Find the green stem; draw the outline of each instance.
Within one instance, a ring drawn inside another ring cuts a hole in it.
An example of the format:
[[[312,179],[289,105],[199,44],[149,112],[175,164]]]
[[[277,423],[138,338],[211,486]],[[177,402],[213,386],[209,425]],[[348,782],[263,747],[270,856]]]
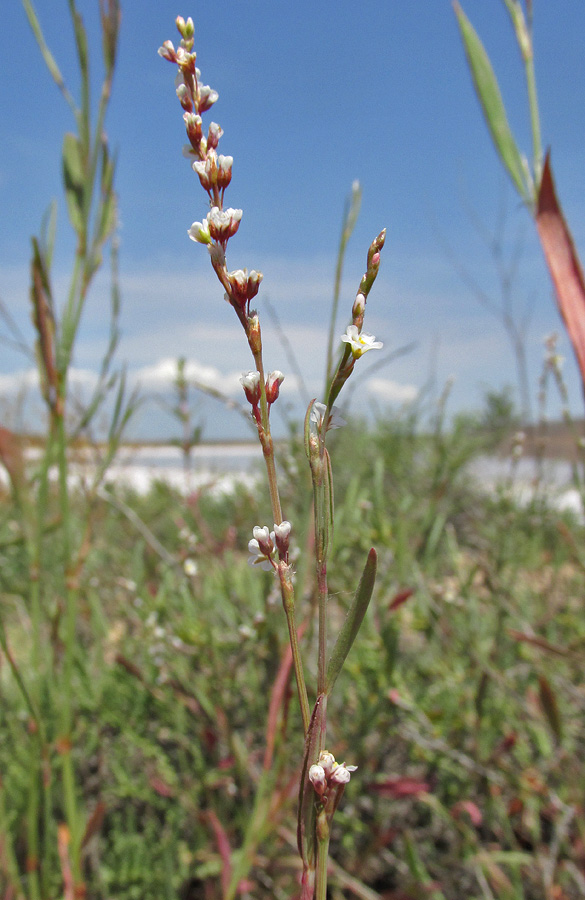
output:
[[[303,668],[302,659],[299,646],[295,620],[295,605],[294,590],[290,574],[290,568],[285,562],[281,561],[278,566],[278,571],[281,587],[281,592],[289,633],[289,638],[303,724],[303,729],[306,737],[310,723],[311,715]]]
[[[321,807],[317,814],[316,826],[317,848],[315,900],[326,900],[327,896],[327,884],[328,864],[330,833],[327,818],[324,807]]]
[[[542,149],[538,100],[537,93],[533,54],[532,50],[529,57],[525,62],[525,67],[531,123],[533,150],[533,164],[535,184],[535,191],[539,190],[542,173]]]

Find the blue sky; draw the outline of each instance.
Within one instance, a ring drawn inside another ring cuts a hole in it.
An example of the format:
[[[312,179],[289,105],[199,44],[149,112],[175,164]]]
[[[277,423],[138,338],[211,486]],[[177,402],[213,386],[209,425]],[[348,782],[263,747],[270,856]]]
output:
[[[268,298],[298,359],[310,396],[321,394],[324,351],[342,209],[354,178],[363,188],[361,215],[346,256],[338,333],[343,333],[371,240],[384,226],[389,230],[380,275],[369,300],[365,326],[390,350],[414,343],[416,348],[363,380],[354,394],[354,408],[400,406],[432,379],[438,392],[452,375],[451,412],[478,407],[485,389],[517,384],[513,355],[500,318],[484,308],[456,269],[463,267],[484,292],[500,302],[496,265],[473,222],[494,233],[502,206],[505,210],[504,253],[509,253],[521,233],[522,258],[513,287],[514,309],[531,311],[526,339],[532,404],[536,406],[544,335],[562,328],[532,225],[508,185],[491,146],[472,87],[450,2],[355,2],[279,4],[273,0],[229,0],[220,6],[194,1],[182,8],[166,0],[124,0],[119,62],[107,129],[112,146],[117,149],[121,228],[122,340],[118,357],[145,392],[164,392],[177,355],[187,356],[191,373],[240,399],[239,375],[250,368],[249,352],[241,329],[214,279],[205,250],[187,239],[188,226],[205,215],[205,195],[181,152],[185,138],[170,65],[155,52],[166,37],[176,42],[175,15],[193,16],[196,48],[204,82],[219,91],[219,100],[207,117],[224,127],[219,151],[234,156],[233,178],[225,200],[244,211],[239,232],[228,247],[228,266],[262,269],[265,278],[258,298],[267,367],[285,371],[282,398],[298,410],[298,388],[262,300]],[[71,127],[69,111],[46,73],[19,1],[6,0],[0,18],[10,48],[0,80],[0,198],[4,225],[0,230],[0,298],[29,339],[28,268],[30,242],[51,199],[60,196],[60,149],[63,132]],[[585,254],[584,198],[585,120],[580,99],[585,85],[585,8],[581,0],[565,0],[563,6],[535,1],[535,50],[544,144],[550,146],[559,194],[578,247]],[[513,129],[523,152],[531,151],[523,71],[503,3],[498,0],[467,0],[462,4],[482,37],[498,74]],[[99,280],[88,303],[75,356],[76,384],[90,383],[104,349],[107,330],[107,279]],[[65,0],[37,0],[37,11],[54,54],[75,90],[72,37]],[[29,361],[4,347],[0,361],[2,399],[13,402],[16,383],[31,382]],[[240,420],[203,400],[199,416],[206,419],[205,435],[241,433]],[[62,202],[54,284],[64,293],[71,251],[71,236]],[[582,400],[575,362],[563,333],[561,346],[574,414],[582,414]],[[169,431],[169,422],[152,406],[133,426],[142,436]],[[98,46],[97,0],[78,0],[96,50]],[[36,410],[33,391],[29,399],[29,416]],[[363,372],[376,360],[363,357]]]

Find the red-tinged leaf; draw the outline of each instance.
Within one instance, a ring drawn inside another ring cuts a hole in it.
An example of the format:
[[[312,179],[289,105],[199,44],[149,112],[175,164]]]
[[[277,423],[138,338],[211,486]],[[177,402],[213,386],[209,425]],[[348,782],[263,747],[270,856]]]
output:
[[[151,776],[149,779],[149,786],[160,796],[168,798],[174,796],[174,791],[163,779],[158,776]]]
[[[478,806],[472,801],[468,800],[463,800],[457,802],[451,809],[451,813],[455,819],[459,819],[462,813],[466,812],[472,823],[475,827],[479,827],[482,823],[483,819],[482,813]]]
[[[585,390],[585,280],[582,267],[569,230],[557,199],[550,162],[550,156],[547,152],[537,201],[536,224],[541,244],[554,286],[557,302],[576,356],[580,371],[582,382]]]
[[[508,634],[514,639],[520,642],[528,643],[539,648],[564,657],[568,655],[567,649],[551,643],[544,638],[511,629],[508,629]]]
[[[414,588],[408,588],[404,590],[397,593],[394,597],[390,603],[388,607],[389,611],[393,611],[397,609],[407,601],[414,593]]]
[[[429,793],[431,789],[429,783],[417,779],[398,776],[400,777],[391,777],[381,782],[370,783],[368,786],[371,791],[383,797],[387,797],[397,799],[412,796],[417,796],[424,793]]]
[[[88,819],[82,841],[82,847],[85,847],[91,838],[100,831],[105,816],[106,808],[106,804],[99,800],[94,810]]]
[[[560,744],[562,740],[562,732],[563,734],[562,722],[555,694],[548,680],[543,676],[539,676],[539,696],[541,705],[556,741]]]
[[[204,815],[213,831],[218,849],[222,862],[221,882],[223,895],[227,894],[231,879],[231,848],[227,834],[223,826],[214,811],[210,809],[206,811]]]

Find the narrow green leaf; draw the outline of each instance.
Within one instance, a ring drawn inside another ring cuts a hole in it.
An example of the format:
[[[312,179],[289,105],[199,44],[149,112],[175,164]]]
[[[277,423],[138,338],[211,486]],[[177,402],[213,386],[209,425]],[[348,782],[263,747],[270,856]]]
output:
[[[63,77],[55,60],[45,41],[39,21],[31,0],[22,0],[25,11],[31,28],[50,74],[53,79],[65,98],[73,113],[77,115],[77,108],[73,99],[65,84]]]
[[[72,225],[77,233],[82,232],[84,227],[83,213],[84,203],[84,178],[83,163],[80,144],[76,136],[69,132],[64,135],[62,157],[63,177],[69,216]]]
[[[371,598],[375,581],[377,565],[377,552],[372,548],[369,552],[365,567],[353,600],[345,621],[339,634],[327,667],[326,680],[326,694],[330,693],[347,657],[360,628]]]
[[[482,107],[485,119],[491,134],[496,149],[516,188],[526,203],[531,206],[532,201],[524,181],[522,159],[509,126],[498,82],[485,49],[479,37],[457,1],[455,0],[454,7],[468,63],[476,91]]]

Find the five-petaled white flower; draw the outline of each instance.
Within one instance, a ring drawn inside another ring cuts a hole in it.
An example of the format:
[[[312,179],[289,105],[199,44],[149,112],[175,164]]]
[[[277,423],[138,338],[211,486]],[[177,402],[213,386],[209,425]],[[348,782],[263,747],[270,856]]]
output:
[[[323,421],[327,407],[324,403],[315,401],[310,416],[310,421],[315,424],[318,432],[321,432],[323,427]],[[330,408],[326,431],[332,430],[343,426],[347,423],[340,413],[338,407],[334,406]]]
[[[346,332],[341,338],[342,342],[349,343],[354,359],[357,359],[370,349],[379,349],[383,347],[383,343],[375,340],[375,336],[365,333],[360,333],[356,325],[348,325]]]

